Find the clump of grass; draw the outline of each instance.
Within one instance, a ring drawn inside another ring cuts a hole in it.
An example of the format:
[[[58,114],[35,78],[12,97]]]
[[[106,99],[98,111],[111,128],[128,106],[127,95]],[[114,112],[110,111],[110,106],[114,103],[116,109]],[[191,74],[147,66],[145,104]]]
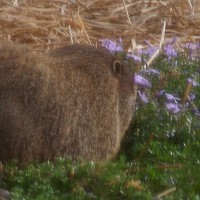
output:
[[[4,184],[12,193],[13,199],[17,200],[20,199],[25,199],[29,200],[34,199],[101,199],[130,199],[133,197],[151,197],[150,192],[144,193],[140,191],[147,190],[140,183],[136,176],[127,173],[127,171],[133,167],[131,164],[126,163],[124,159],[120,158],[117,163],[110,162],[105,165],[101,164],[95,164],[91,162],[88,163],[80,161],[72,164],[69,160],[59,159],[53,164],[48,162],[41,164],[31,164],[23,169],[17,169],[15,165],[9,165],[5,166],[5,176],[3,180]]]

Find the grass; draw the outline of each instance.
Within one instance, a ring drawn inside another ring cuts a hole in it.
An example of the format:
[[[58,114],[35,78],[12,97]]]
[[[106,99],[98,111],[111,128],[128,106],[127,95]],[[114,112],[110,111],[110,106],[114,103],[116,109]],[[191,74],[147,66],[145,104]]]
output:
[[[54,200],[75,199],[79,200],[86,199],[124,199],[128,200],[137,199],[146,200],[150,199],[185,200],[200,200],[200,156],[199,158],[200,147],[199,116],[195,114],[191,107],[188,109],[176,114],[170,113],[164,105],[164,99],[154,99],[156,90],[163,88],[168,92],[178,95],[183,98],[186,86],[186,78],[191,77],[195,78],[199,83],[199,60],[190,61],[187,57],[179,55],[176,59],[177,63],[175,67],[172,62],[168,62],[162,54],[151,66],[159,70],[162,71],[161,77],[149,76],[147,78],[151,79],[153,86],[152,90],[148,91],[150,102],[144,105],[138,98],[134,120],[124,139],[120,153],[118,158],[114,161],[104,164],[90,162],[78,161],[72,164],[69,160],[60,158],[54,163],[47,162],[42,164],[34,163],[30,164],[22,169],[18,168],[14,162],[1,167],[0,175],[0,188],[5,188],[11,191],[13,200]],[[198,86],[192,88],[191,92],[195,93],[196,97],[192,104],[199,108],[200,104],[200,90]]]

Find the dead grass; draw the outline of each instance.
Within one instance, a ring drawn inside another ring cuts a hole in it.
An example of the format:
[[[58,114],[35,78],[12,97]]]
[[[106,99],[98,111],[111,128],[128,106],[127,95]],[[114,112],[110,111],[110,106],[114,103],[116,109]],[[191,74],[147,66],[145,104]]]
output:
[[[133,43],[144,44],[144,40],[149,40],[155,44],[159,44],[163,25],[161,21],[165,20],[166,24],[164,43],[168,42],[174,35],[178,36],[180,43],[191,41],[200,41],[200,0],[117,0],[113,1],[109,0],[24,0],[0,0],[0,41],[9,40],[16,41],[20,43],[27,43],[37,48],[52,48],[60,45],[72,43],[85,43],[95,45],[99,39],[106,38],[110,38],[115,39],[121,36],[126,47]]]

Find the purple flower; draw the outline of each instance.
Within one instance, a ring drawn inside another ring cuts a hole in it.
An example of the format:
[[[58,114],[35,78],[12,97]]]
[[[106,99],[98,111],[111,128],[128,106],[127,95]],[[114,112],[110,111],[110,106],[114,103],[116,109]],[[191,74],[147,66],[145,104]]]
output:
[[[169,62],[173,57],[177,57],[177,51],[173,48],[175,47],[173,47],[177,40],[177,38],[178,37],[174,36],[173,35],[172,40],[170,43],[166,44],[166,46],[164,48],[165,54],[167,55],[168,59]]]
[[[188,78],[187,81],[188,83],[192,83],[192,86],[196,87],[194,86],[199,86],[199,84],[197,82],[190,78]]]
[[[158,47],[154,47],[149,41],[144,41],[147,43],[148,47],[148,48],[142,51],[142,53],[150,57],[158,50]]]
[[[188,43],[182,46],[192,51],[196,50],[198,47],[198,45],[196,44],[190,43]]]
[[[178,98],[172,95],[173,94],[165,93],[165,97],[166,95],[167,100],[177,102],[177,100],[180,100],[180,98]]]
[[[193,101],[195,98],[195,94],[194,93],[190,93],[189,96],[189,101]]]
[[[167,44],[164,48],[166,54],[168,58],[168,60],[171,60],[172,58],[177,56],[177,53],[175,49],[174,49],[172,44]]]
[[[143,54],[143,50],[141,49],[137,49],[137,53],[138,55],[142,55]]]
[[[175,98],[172,94],[166,93],[165,94],[167,99],[170,100],[175,100]]]
[[[151,84],[149,81],[140,75],[139,74],[135,74],[134,79],[135,83],[140,85],[144,87],[151,88],[152,85]]]
[[[139,96],[144,103],[148,103],[149,101],[145,93],[145,92],[138,91]]]
[[[178,113],[180,111],[179,107],[177,103],[166,103],[166,107],[170,112],[174,113]]]
[[[121,38],[117,41],[119,42],[115,42],[113,41],[108,39],[104,39],[100,40],[102,46],[106,48],[110,51],[114,53],[117,52],[122,52],[123,50]]]
[[[128,53],[127,56],[127,58],[133,59],[134,61],[141,62],[141,57],[134,55],[130,53]]]
[[[182,47],[187,49],[189,56],[190,60],[192,60],[193,59],[195,55],[195,51],[199,50],[200,46],[199,47],[199,42],[198,44],[194,44],[190,42],[189,43],[185,43],[187,44],[182,45]]]

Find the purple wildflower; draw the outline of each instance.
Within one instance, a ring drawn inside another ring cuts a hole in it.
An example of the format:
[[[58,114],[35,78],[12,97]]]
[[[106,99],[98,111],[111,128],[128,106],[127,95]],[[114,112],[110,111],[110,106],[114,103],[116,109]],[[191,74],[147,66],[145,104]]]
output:
[[[195,53],[195,51],[199,50],[200,46],[199,47],[199,42],[198,44],[194,44],[190,42],[188,43],[187,43],[183,45],[182,46],[182,47],[187,49],[189,56],[189,57],[191,61],[194,57]]]
[[[194,86],[199,86],[199,84],[197,82],[190,78],[188,78],[187,81],[188,83],[192,83],[193,86],[196,87]]]
[[[128,58],[132,59],[137,62],[141,62],[141,57],[134,55],[130,53],[128,53],[127,55],[127,59]]]
[[[158,50],[158,47],[154,47],[149,41],[144,41],[147,43],[148,47],[148,48],[142,51],[142,53],[150,57]]]
[[[164,48],[164,50],[168,58],[168,60],[171,60],[172,58],[177,56],[177,53],[175,49],[174,49],[172,44],[167,44]]]
[[[167,100],[177,102],[177,100],[180,100],[180,98],[178,98],[172,95],[173,94],[165,93],[165,97],[166,95]]]
[[[172,94],[166,93],[165,94],[167,99],[170,100],[175,100],[175,98]]]
[[[149,81],[140,75],[139,74],[135,74],[134,79],[136,84],[138,84],[144,87],[151,88],[152,85],[151,84]]]
[[[173,57],[177,57],[177,52],[174,48],[174,44],[175,44],[177,40],[177,36],[173,36],[172,39],[172,41],[166,44],[166,46],[164,48],[165,53],[167,56],[169,62]]]
[[[178,113],[180,111],[179,107],[177,103],[166,103],[166,107],[170,112],[174,113]]]
[[[190,93],[189,96],[189,101],[193,101],[195,98],[195,94],[194,93]]]
[[[148,103],[149,101],[145,93],[145,92],[138,91],[139,96],[144,103]]]
[[[138,55],[142,55],[143,54],[143,50],[141,49],[137,49],[137,53]]]
[[[113,41],[108,39],[104,39],[100,40],[102,46],[106,48],[110,51],[114,53],[117,52],[122,52],[123,50],[121,38],[117,41],[119,42],[115,42]]]
[[[190,43],[187,43],[183,45],[182,44],[183,48],[185,48],[192,52],[196,50],[198,47],[199,49],[199,45],[198,44],[194,44],[189,42]]]

